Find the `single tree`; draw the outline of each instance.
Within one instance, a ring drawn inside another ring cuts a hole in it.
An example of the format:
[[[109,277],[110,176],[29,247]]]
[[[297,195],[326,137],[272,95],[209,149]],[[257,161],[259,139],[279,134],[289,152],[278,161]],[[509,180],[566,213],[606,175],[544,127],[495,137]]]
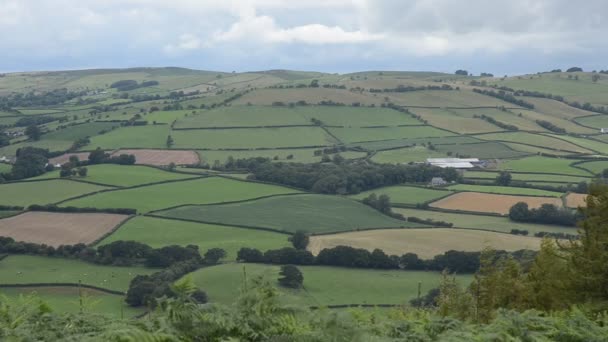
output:
[[[498,185],[505,186],[509,186],[511,182],[512,178],[511,174],[508,172],[501,172],[496,178],[495,183]]]
[[[294,248],[301,250],[305,250],[309,243],[309,236],[306,232],[299,230],[298,230],[291,236],[288,239],[292,244]]]
[[[31,125],[26,128],[25,133],[31,140],[37,141],[39,140],[41,135],[41,131],[39,127],[35,125]]]
[[[216,264],[222,259],[226,257],[226,252],[224,249],[218,248],[210,248],[204,255],[204,259],[205,263],[210,264]]]
[[[85,167],[80,167],[77,171],[79,176],[82,177],[86,177],[88,173],[88,169]]]
[[[167,148],[171,148],[174,144],[174,141],[171,135],[168,135],[166,142],[166,144]]]
[[[279,284],[285,287],[297,289],[302,287],[304,278],[300,270],[296,266],[290,265],[281,266],[281,270],[279,274],[281,276],[278,280]]]

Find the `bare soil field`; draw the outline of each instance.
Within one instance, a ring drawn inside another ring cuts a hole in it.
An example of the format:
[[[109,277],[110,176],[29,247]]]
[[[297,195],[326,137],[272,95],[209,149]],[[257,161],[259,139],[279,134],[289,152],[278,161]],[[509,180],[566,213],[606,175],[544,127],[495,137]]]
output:
[[[462,192],[444,198],[430,204],[431,207],[453,210],[457,210],[475,212],[496,213],[505,215],[509,213],[509,209],[515,204],[519,202],[526,202],[530,208],[537,208],[546,203],[553,204],[559,207],[562,207],[562,199],[554,197],[539,197],[525,196],[505,195],[471,192]]]
[[[566,206],[570,208],[585,207],[586,205],[585,200],[587,196],[586,194],[569,193],[565,198],[566,200]]]
[[[485,247],[491,247],[502,250],[538,249],[541,239],[538,238],[476,230],[445,228],[430,228],[426,229],[396,229],[374,230],[325,235],[311,236],[308,250],[316,255],[323,249],[343,245],[366,249],[370,251],[376,248],[382,249],[387,254],[401,255],[407,253],[415,253],[422,258],[430,258],[450,250],[469,251],[480,251]]]
[[[84,213],[80,214],[66,213],[34,212],[28,212],[19,215],[0,220],[0,236],[11,237],[17,241],[23,241],[49,245],[56,247],[60,245],[70,245],[80,243],[88,244],[93,242],[111,231],[129,216],[123,215],[99,213]]]
[[[88,159],[90,152],[81,152],[77,153],[67,153],[57,157],[49,159],[49,163],[54,164],[52,165],[59,164],[63,164],[69,162],[70,157],[72,156],[76,156],[78,157],[80,161],[88,160]]]
[[[113,153],[112,156],[117,156],[121,154],[132,154],[136,156],[136,164],[139,164],[161,166],[168,165],[173,162],[177,165],[187,165],[199,163],[199,157],[197,153],[193,151],[177,150],[166,150],[144,149],[122,149]]]

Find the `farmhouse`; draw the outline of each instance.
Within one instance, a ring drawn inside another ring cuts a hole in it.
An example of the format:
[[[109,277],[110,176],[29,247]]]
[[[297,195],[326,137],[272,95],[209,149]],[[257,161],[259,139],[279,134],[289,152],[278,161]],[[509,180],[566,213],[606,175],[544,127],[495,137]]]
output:
[[[480,160],[477,158],[427,158],[427,164],[440,167],[445,168],[449,167],[459,169],[467,169],[476,167],[480,164]]]

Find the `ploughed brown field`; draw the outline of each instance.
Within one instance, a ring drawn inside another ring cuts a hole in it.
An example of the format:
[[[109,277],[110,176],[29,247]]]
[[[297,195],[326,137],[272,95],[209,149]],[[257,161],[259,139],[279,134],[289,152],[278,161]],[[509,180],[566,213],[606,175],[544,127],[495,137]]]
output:
[[[64,164],[68,162],[69,162],[69,158],[72,156],[76,156],[78,157],[80,161],[88,160],[88,159],[90,152],[79,152],[77,153],[67,153],[57,157],[49,159],[49,163],[54,164],[52,165],[59,164]]]
[[[549,197],[537,197],[527,196],[505,195],[471,192],[461,192],[436,201],[430,204],[431,207],[453,210],[458,210],[472,212],[497,213],[505,215],[509,213],[510,208],[518,202],[526,202],[530,208],[537,208],[546,203],[555,205],[561,208],[562,202],[561,198]]]
[[[491,247],[495,249],[512,251],[523,249],[530,249],[535,250],[539,249],[541,239],[539,238],[476,230],[445,228],[428,228],[424,229],[383,229],[324,235],[311,236],[308,250],[316,255],[323,249],[344,245],[373,251],[376,247],[388,254],[401,255],[408,253],[414,253],[423,258],[430,258],[450,250],[469,251],[479,251],[486,247]]]
[[[587,196],[588,195],[584,194],[571,193],[566,196],[566,205],[571,208],[584,207],[586,206],[585,200]]]
[[[10,237],[17,241],[22,241],[43,244],[56,247],[60,245],[71,245],[79,243],[89,244],[109,233],[129,216],[125,215],[98,213],[80,213],[82,214],[71,213],[26,212],[26,213],[0,220],[0,236]]]
[[[121,154],[131,154],[135,156],[136,160],[136,164],[140,164],[160,166],[168,165],[174,163],[177,165],[182,165],[199,164],[199,157],[197,153],[193,151],[173,150],[138,149],[122,149],[114,152],[112,155],[117,156]]]

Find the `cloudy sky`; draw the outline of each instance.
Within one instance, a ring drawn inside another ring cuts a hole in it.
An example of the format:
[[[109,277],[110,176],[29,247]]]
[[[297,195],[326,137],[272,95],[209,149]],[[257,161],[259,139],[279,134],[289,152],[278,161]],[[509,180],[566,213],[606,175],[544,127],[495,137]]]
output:
[[[608,0],[520,0],[500,1],[478,0],[128,0],[0,0],[0,71],[45,70],[108,67],[157,66],[178,66],[221,71],[246,71],[268,69],[289,69],[346,72],[361,70],[416,70],[453,71],[459,67],[477,73],[509,74],[540,71],[577,65],[587,69],[608,69]]]

